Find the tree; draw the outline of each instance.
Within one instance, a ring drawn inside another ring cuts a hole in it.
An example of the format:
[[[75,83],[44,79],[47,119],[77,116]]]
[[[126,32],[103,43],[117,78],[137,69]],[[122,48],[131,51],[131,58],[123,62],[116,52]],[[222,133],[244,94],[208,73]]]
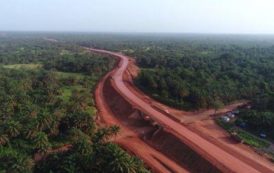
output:
[[[50,147],[50,143],[49,143],[47,135],[43,132],[39,132],[36,135],[35,139],[34,137],[34,147],[38,152],[42,153],[46,153],[47,151]]]
[[[26,126],[24,129],[24,137],[27,139],[34,139],[36,136],[39,130],[37,129],[37,125],[36,125],[37,123],[33,118]]]
[[[108,166],[107,171],[115,173],[136,173],[138,169],[138,165],[136,165],[132,158],[124,151],[117,147],[117,145],[110,144],[106,147],[111,151],[107,151],[112,155]]]
[[[18,172],[31,173],[32,171],[33,164],[34,164],[32,160],[28,157],[11,148],[7,147],[1,147],[0,145],[0,168],[1,172],[3,170],[6,172]]]
[[[91,142],[89,141],[85,138],[81,138],[81,139],[74,143],[73,146],[73,150],[83,156],[85,155],[89,155],[92,154],[93,151]]]
[[[9,142],[9,140],[8,135],[2,134],[0,136],[0,145],[4,145]]]
[[[120,173],[142,173],[149,172],[145,169],[144,168],[143,163],[136,159],[136,158],[132,157],[127,153],[120,148],[115,144],[109,143],[107,143],[107,144],[97,148],[95,152],[95,154],[93,168],[99,172]],[[95,166],[98,165],[97,167]]]
[[[6,134],[7,134],[11,137],[15,137],[20,134],[21,125],[19,125],[21,124],[17,121],[10,120],[6,122],[5,126],[4,130],[5,129]]]
[[[46,111],[43,111],[39,112],[39,113],[36,119],[36,129],[40,130],[44,130],[45,129],[50,128],[50,126],[53,120],[52,116]]]
[[[216,111],[220,109],[225,105],[219,100],[216,100],[213,102],[213,106],[215,111],[214,115],[215,114],[218,112]]]
[[[99,129],[94,135],[92,139],[93,143],[97,145],[101,145],[101,144],[106,142],[108,139],[114,135],[116,135],[119,131],[119,127],[117,126],[111,126],[111,127]]]

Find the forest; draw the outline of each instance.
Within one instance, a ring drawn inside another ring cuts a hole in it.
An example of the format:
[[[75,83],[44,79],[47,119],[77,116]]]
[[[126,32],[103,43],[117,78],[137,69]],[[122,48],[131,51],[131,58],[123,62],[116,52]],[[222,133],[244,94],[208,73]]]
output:
[[[96,172],[100,173],[109,172],[122,173],[137,172],[135,173],[149,172],[145,167],[142,161],[130,155],[117,145],[109,142],[110,138],[116,136],[119,132],[119,127],[115,126],[101,128],[97,126],[95,122],[96,116],[96,109],[93,100],[92,94],[95,86],[100,77],[112,68],[114,64],[114,60],[109,58],[92,54],[79,46],[67,43],[50,42],[35,34],[31,35],[19,34],[14,34],[0,39],[0,100],[1,104],[0,109],[0,172],[5,173],[58,172],[62,173],[75,172]]]
[[[142,72],[136,82],[141,82],[141,78],[146,82],[152,84],[149,86],[146,84],[141,85],[152,95],[166,101],[185,109],[197,109],[211,107],[216,103],[225,104],[240,99],[249,99],[256,95],[264,95],[264,92],[270,93],[273,88],[273,70],[274,36],[240,35],[232,35],[166,34],[83,34],[78,34],[57,35],[50,35],[66,42],[76,43],[83,46],[94,47],[116,51],[120,51],[131,56],[136,57],[137,64],[141,67]]]
[[[141,72],[135,80],[136,85],[147,94],[166,104],[179,109],[188,110],[193,110],[213,108],[218,109],[228,104],[242,100],[247,100],[252,107],[252,110],[243,110],[236,123],[238,125],[244,122],[247,130],[257,135],[261,133],[267,134],[267,138],[273,142],[274,136],[273,128],[274,124],[274,110],[273,110],[274,98],[274,37],[270,35],[217,35],[195,34],[104,34],[79,34],[74,35],[52,36],[61,40],[84,46],[88,46],[122,52],[135,58],[138,66],[141,68]]]
[[[100,129],[95,124],[95,118],[96,110],[92,98],[92,93],[97,82],[102,75],[113,67],[114,59],[91,54],[79,46],[98,48],[122,52],[135,58],[137,64],[142,70],[135,80],[136,85],[147,94],[164,103],[176,108],[186,110],[195,110],[212,108],[217,109],[234,102],[247,99],[252,109],[242,109],[235,124],[240,127],[242,123],[246,125],[244,129],[257,135],[263,132],[270,141],[274,141],[274,108],[274,36],[238,35],[142,34],[62,33],[11,33],[6,36],[0,36],[0,88],[0,97],[1,101],[0,116],[0,172],[67,172],[73,170],[72,172],[148,172],[142,162],[128,154],[118,146],[108,141],[109,138],[115,136],[119,130],[118,126]],[[34,159],[45,155],[45,153],[51,153],[44,159],[38,161]],[[50,38],[58,40],[58,42],[47,40],[43,38]],[[53,152],[62,149],[66,152]]]

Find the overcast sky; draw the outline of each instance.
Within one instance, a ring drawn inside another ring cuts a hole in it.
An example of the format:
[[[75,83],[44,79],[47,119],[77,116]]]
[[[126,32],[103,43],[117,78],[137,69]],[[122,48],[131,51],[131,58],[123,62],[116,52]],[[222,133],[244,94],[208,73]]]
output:
[[[107,32],[164,32],[187,33],[255,33],[274,34],[274,0],[0,0],[0,30],[5,31],[63,31]]]

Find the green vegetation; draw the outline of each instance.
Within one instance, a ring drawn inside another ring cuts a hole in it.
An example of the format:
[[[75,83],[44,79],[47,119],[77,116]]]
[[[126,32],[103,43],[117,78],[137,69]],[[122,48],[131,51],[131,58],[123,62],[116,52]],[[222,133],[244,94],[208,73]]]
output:
[[[243,130],[239,129],[237,129],[236,132],[239,138],[240,137],[242,139],[245,144],[258,148],[265,148],[270,146],[270,143],[251,134]]]
[[[231,134],[231,136],[237,140],[242,142],[253,147],[260,149],[266,148],[270,146],[270,142],[267,141],[257,137],[254,135],[250,133],[235,126],[236,125],[232,122],[224,122],[221,118],[217,118],[219,119],[216,119],[217,124],[218,124]]]
[[[214,105],[224,105],[240,99],[252,99],[258,95],[265,94],[269,95],[273,90],[273,71],[274,63],[273,59],[274,47],[274,36],[226,35],[189,35],[171,34],[167,35],[163,34],[143,34],[129,35],[125,34],[115,35],[110,34],[80,35],[69,35],[61,38],[57,36],[56,37],[70,42],[75,42],[82,45],[102,48],[117,51],[121,51],[136,58],[138,65],[142,68],[142,72],[136,80],[136,84],[147,93],[163,102],[176,107],[184,109],[196,109],[214,107]]]
[[[3,67],[11,69],[22,69],[20,68],[24,69],[27,69],[34,70],[42,67],[42,65],[40,64],[13,64],[9,65],[4,65]]]
[[[60,88],[60,97],[63,101],[68,102],[72,95],[74,91],[81,92],[79,91],[83,90],[82,86],[80,85],[76,86],[67,86]]]
[[[217,118],[216,121],[217,124],[229,132],[231,132],[234,126],[234,124],[233,123],[229,123],[225,122],[220,118]]]
[[[274,140],[274,132],[273,128],[274,124],[274,112],[266,111],[268,110],[260,111],[259,111],[255,109],[251,110],[243,110],[240,115],[236,122],[237,125],[245,124],[247,130],[257,135],[261,134],[265,134],[266,135],[268,139]]]
[[[232,102],[244,99],[250,101],[252,108],[251,112],[245,113],[245,111],[241,112],[236,123],[239,127],[242,121],[246,126],[245,130],[258,137],[262,133],[267,135],[266,140],[274,141],[273,122],[274,108],[273,110],[274,98],[274,37],[269,35],[265,36],[245,35],[211,35],[155,34],[95,34],[97,35],[90,34],[84,35],[80,34],[78,35],[54,36],[58,39],[77,44],[116,51],[121,51],[136,58],[136,61],[141,68],[141,72],[135,81],[139,88],[151,96],[168,105],[181,109],[194,110],[206,108],[213,108],[216,110]]]
[[[116,172],[121,169],[125,172],[144,172],[143,165],[137,160],[106,140],[101,141],[97,138],[102,133],[102,129],[98,130],[94,123],[93,116],[96,111],[91,97],[92,90],[100,77],[113,66],[114,61],[106,57],[91,54],[77,45],[106,49],[116,51],[121,51],[136,58],[136,61],[141,68],[141,72],[135,82],[141,89],[162,102],[178,108],[191,110],[195,109],[212,108],[216,110],[229,103],[243,99],[250,100],[252,109],[248,110],[241,110],[235,123],[229,124],[217,121],[221,125],[229,131],[234,130],[239,138],[249,145],[259,148],[264,148],[268,146],[268,141],[255,137],[262,133],[266,135],[266,140],[273,141],[274,137],[274,111],[273,107],[274,101],[274,37],[270,36],[210,35],[158,35],[138,34],[134,35],[120,34],[62,34],[46,33],[26,34],[10,33],[0,39],[0,79],[0,100],[2,104],[0,110],[0,144],[0,168],[11,172],[12,164],[17,163],[16,167],[26,170],[33,169],[37,172],[91,172]],[[47,159],[35,164],[32,157],[35,153],[42,153],[51,148],[59,147],[65,144],[73,144],[69,151],[50,155]],[[40,39],[46,37],[56,39],[60,42],[51,42]],[[108,130],[104,129],[107,137]]]
[[[185,109],[191,109],[215,107],[216,103],[219,105],[227,104],[240,99],[252,99],[263,93],[269,95],[274,90],[272,81],[273,75],[274,60],[272,57],[274,49],[268,48],[255,49],[239,47],[229,47],[224,51],[220,48],[214,51],[210,51],[213,47],[206,46],[202,49],[208,49],[212,54],[200,54],[200,48],[193,48],[186,45],[179,46],[169,50],[165,47],[161,49],[153,49],[138,54],[137,62],[143,69],[141,73],[136,80],[136,84],[142,89],[160,98],[171,105],[180,106]]]
[[[91,54],[79,47],[64,43],[51,43],[32,36],[27,38],[21,36],[15,37],[13,36],[0,41],[0,81],[0,172],[6,173],[51,172],[60,172],[64,173],[73,172],[103,172],[132,173],[130,172],[143,173],[148,172],[141,161],[136,158],[131,156],[124,151],[117,145],[109,142],[109,138],[116,135],[120,131],[117,126],[99,129],[94,122],[96,111],[92,97],[92,93],[95,85],[101,76],[111,69],[115,60],[109,58]],[[63,153],[57,150],[64,149]]]
[[[86,76],[80,73],[63,72],[59,71],[55,71],[55,73],[57,77],[58,78],[62,80],[63,79],[65,79],[66,80],[70,78],[76,79],[80,80],[78,79],[83,79],[88,76]]]

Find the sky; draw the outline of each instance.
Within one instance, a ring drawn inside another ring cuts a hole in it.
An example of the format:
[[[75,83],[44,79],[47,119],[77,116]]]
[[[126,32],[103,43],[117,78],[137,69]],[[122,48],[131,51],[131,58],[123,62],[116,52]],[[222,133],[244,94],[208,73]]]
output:
[[[86,32],[135,32],[164,33],[231,33],[236,34],[240,33],[251,34],[274,34],[274,0],[0,0],[0,31],[67,31],[71,32],[75,31]]]

